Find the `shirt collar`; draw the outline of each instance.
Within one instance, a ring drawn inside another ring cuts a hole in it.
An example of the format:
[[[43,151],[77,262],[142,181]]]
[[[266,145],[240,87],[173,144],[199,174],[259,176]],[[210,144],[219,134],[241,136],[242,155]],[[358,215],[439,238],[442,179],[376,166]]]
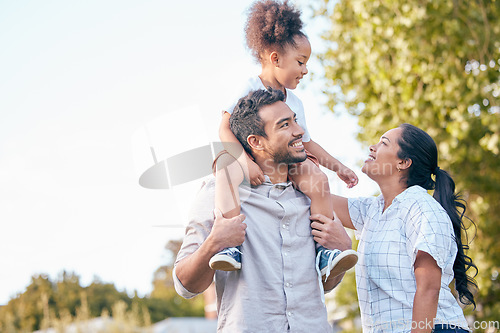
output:
[[[251,186],[252,191],[259,193],[263,195],[269,196],[270,191],[274,189],[283,190],[281,191],[290,190],[294,190],[293,186],[291,181],[273,184],[270,180],[270,178],[266,175],[264,175],[265,180],[261,185],[255,186]]]
[[[427,192],[425,189],[418,185],[413,185],[404,190],[404,191],[395,197],[393,201],[400,202],[404,201],[407,197],[415,193],[423,192]]]
[[[409,187],[395,197],[392,202],[391,205],[402,202],[409,196],[415,193],[423,192],[427,192],[425,189],[418,185],[414,185],[410,187]],[[384,199],[382,194],[381,193],[378,197],[378,201],[379,205],[383,207],[384,203]]]
[[[270,180],[269,176],[268,175],[264,175],[265,180],[263,184],[267,184],[273,186],[282,186],[287,187],[292,185],[292,182],[290,181],[284,182],[273,184]]]

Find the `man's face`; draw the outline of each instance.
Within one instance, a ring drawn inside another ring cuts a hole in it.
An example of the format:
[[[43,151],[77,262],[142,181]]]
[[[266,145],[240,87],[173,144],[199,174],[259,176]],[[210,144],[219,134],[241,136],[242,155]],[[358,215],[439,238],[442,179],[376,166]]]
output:
[[[265,125],[264,128],[268,138],[262,138],[265,152],[269,154],[275,163],[279,164],[283,163],[290,164],[301,162],[306,159],[305,149],[302,142],[302,138],[304,131],[297,123],[295,113],[283,102],[280,101],[273,104],[262,107],[259,114]]]

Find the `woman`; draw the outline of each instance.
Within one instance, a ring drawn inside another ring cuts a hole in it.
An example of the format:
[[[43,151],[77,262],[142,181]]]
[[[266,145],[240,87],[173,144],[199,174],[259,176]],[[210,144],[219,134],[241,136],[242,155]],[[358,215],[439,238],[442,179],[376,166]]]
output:
[[[478,269],[464,252],[469,247],[462,243],[461,231],[465,230],[462,220],[465,206],[454,192],[455,186],[453,179],[437,165],[438,155],[436,145],[429,135],[415,126],[404,124],[385,133],[377,144],[370,147],[370,154],[361,170],[379,185],[381,192],[380,197],[362,198],[344,198],[333,195],[334,209],[344,226],[356,230],[356,236],[359,240],[358,252],[360,257],[356,270],[357,289],[364,332],[432,332],[465,332],[469,329],[461,308],[448,286],[455,277],[455,286],[461,303],[475,305],[472,289],[478,286],[466,273],[469,268]],[[433,198],[426,191],[435,189]],[[313,222],[313,228],[322,226]],[[311,218],[324,218],[319,215]]]

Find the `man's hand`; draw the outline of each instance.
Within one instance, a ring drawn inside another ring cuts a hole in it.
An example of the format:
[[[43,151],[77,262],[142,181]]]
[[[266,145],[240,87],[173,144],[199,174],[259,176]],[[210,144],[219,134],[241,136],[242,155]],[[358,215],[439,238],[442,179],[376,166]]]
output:
[[[334,220],[330,219],[323,215],[319,214],[315,214],[310,216],[313,237],[316,242],[329,249],[338,249],[342,251],[352,248],[352,241],[337,216],[334,213]]]
[[[192,293],[200,293],[207,289],[209,285],[213,282],[214,272],[209,266],[209,261],[211,257],[226,247],[231,247],[240,245],[244,242],[246,225],[243,221],[246,217],[241,214],[235,217],[228,219],[224,218],[219,209],[214,209],[215,220],[211,232],[207,238],[195,252],[178,262],[176,266],[176,275],[183,287]]]
[[[247,226],[244,222],[245,216],[241,214],[235,217],[228,219],[224,218],[220,210],[216,208],[214,211],[215,218],[211,233],[209,237],[213,243],[220,247],[217,252],[225,248],[238,246],[242,244],[245,238],[246,233],[245,230]]]

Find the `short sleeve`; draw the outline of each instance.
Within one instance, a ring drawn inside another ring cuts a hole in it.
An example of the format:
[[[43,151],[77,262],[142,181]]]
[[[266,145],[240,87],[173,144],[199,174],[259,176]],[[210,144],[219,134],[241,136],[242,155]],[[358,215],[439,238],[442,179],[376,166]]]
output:
[[[182,297],[186,299],[189,299],[194,297],[198,295],[198,293],[193,293],[189,291],[185,288],[177,277],[176,275],[175,266],[172,273],[174,285],[174,287],[177,293]]]
[[[451,221],[445,210],[436,202],[432,202],[428,199],[421,202],[416,202],[411,207],[409,213],[408,222],[406,225],[406,234],[408,239],[407,246],[407,251],[414,265],[418,251],[423,251],[429,254],[435,259],[438,266],[444,270],[447,258],[452,250],[452,243],[454,239]]]
[[[370,208],[376,203],[377,198],[364,197],[366,198],[360,197],[362,198],[348,198],[348,208],[350,217],[354,227],[356,229],[355,234],[358,240],[362,230],[369,215]]]
[[[261,82],[259,78],[252,77],[244,82],[244,83],[239,85],[239,89],[237,89],[238,93],[234,95],[230,102],[230,103],[223,111],[227,112],[230,114],[232,114],[236,105],[241,98],[247,96],[249,92],[255,90],[260,89],[264,89],[264,87]]]
[[[286,103],[290,108],[296,115],[297,119],[297,123],[301,126],[304,131],[304,134],[302,138],[302,142],[307,142],[311,141],[311,137],[309,132],[307,126],[304,108],[302,101],[291,91],[287,88],[287,96]]]
[[[227,107],[222,111],[225,112],[229,112],[227,113],[232,114],[234,110],[234,109],[236,106],[236,104],[239,99],[235,100],[233,100],[233,102]],[[243,93],[242,93],[240,98],[244,96],[246,95]]]

